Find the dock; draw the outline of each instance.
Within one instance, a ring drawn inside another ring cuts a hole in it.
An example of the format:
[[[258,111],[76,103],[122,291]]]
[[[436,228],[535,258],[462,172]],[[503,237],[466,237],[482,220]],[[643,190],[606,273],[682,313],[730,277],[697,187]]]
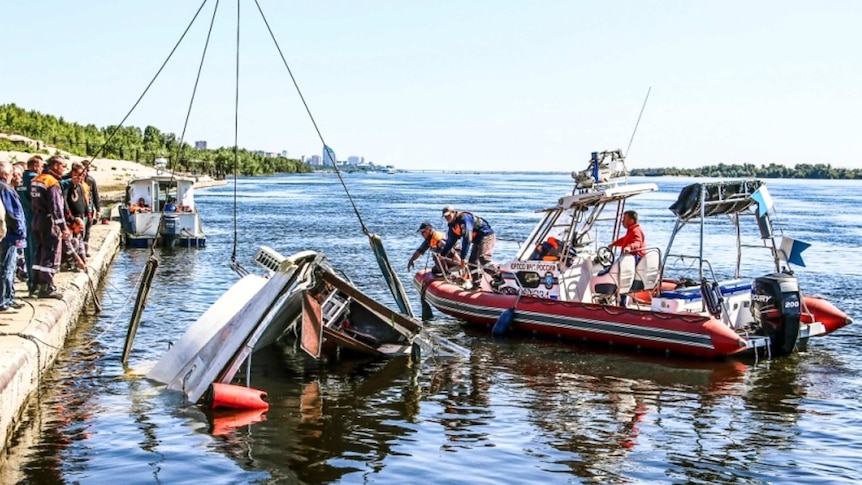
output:
[[[29,298],[26,283],[17,281],[15,287],[16,300],[25,306],[13,313],[6,312],[0,313],[0,451],[5,450],[21,421],[22,415],[40,388],[42,376],[50,369],[59,353],[63,350],[67,336],[76,326],[82,314],[94,312],[88,277],[86,271],[60,272],[55,276],[55,285],[63,295],[63,300]],[[90,276],[97,287],[105,276],[118,250],[120,242],[120,223],[112,221],[105,224],[93,224],[90,239],[90,257],[87,262]]]

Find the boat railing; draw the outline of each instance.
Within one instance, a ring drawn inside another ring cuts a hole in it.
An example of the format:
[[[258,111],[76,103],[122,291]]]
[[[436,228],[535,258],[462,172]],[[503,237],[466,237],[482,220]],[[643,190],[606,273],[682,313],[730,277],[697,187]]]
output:
[[[692,264],[690,267],[698,266],[699,274],[699,284],[701,288],[701,293],[702,311],[711,313],[722,320],[728,326],[733,327],[733,323],[730,319],[731,313],[727,301],[722,295],[718,278],[710,261],[697,255],[669,254],[667,256],[668,260],[673,257],[679,260],[692,259]],[[715,306],[718,308],[710,308],[710,306]]]
[[[446,282],[464,286],[467,290],[472,288],[472,274],[478,274],[480,281],[485,279],[485,275],[492,275],[497,273],[497,268],[493,265],[486,266],[479,263],[473,263],[467,262],[462,268],[461,260],[442,256],[437,253],[432,253],[436,263],[436,266]]]

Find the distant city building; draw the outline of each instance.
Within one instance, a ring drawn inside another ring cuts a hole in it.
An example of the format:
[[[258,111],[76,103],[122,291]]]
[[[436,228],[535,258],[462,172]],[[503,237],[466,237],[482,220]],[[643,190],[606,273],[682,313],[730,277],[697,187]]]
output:
[[[207,149],[207,141],[203,140],[201,141],[195,141],[195,143],[194,145],[196,149]]]
[[[312,155],[307,159],[309,164],[309,165],[316,166],[321,166],[322,164],[322,157],[319,155]]]
[[[284,158],[289,158],[288,155],[288,151],[286,150],[282,150],[280,156]]]
[[[347,160],[347,163],[350,165],[358,165],[360,162],[360,158],[362,157],[354,156],[349,156]]]

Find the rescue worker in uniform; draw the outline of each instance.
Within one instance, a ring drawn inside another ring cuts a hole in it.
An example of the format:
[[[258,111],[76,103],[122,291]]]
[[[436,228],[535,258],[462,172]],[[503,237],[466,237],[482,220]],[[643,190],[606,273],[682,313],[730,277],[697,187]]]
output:
[[[423,241],[410,258],[407,264],[408,271],[412,271],[415,261],[429,250],[440,255],[447,241],[446,236],[442,231],[436,231],[431,222],[422,222],[417,231],[421,234]],[[445,258],[457,260],[458,256],[456,250],[458,249],[454,246],[449,253],[445,254]],[[442,270],[439,265],[435,262],[432,272],[437,275],[442,274]],[[447,269],[449,268],[448,261],[443,261]]]
[[[448,231],[446,244],[440,252],[446,254],[453,249],[456,243],[460,241],[461,245],[460,254],[462,268],[466,268],[468,263],[470,267],[470,273],[473,287],[478,288],[481,282],[482,272],[491,264],[496,237],[494,232],[489,223],[482,218],[465,211],[456,211],[454,207],[450,205],[443,208],[442,213],[448,224]]]
[[[34,278],[32,268],[35,251],[35,243],[33,239],[32,226],[32,218],[31,199],[30,195],[32,180],[42,173],[44,163],[42,158],[37,155],[33,155],[27,162],[27,169],[24,171],[21,184],[17,189],[24,213],[26,222],[27,236],[25,252],[25,263],[27,275],[27,280],[28,292],[31,297],[35,293],[34,284]]]
[[[62,294],[58,292],[54,284],[54,276],[60,267],[61,259],[62,238],[66,237],[68,233],[65,219],[63,194],[59,181],[65,169],[65,160],[59,156],[53,156],[48,160],[47,170],[33,179],[31,183],[31,199],[33,240],[35,244],[33,271],[35,295],[41,298],[51,298],[62,299]]]
[[[559,260],[560,243],[558,239],[552,236],[550,236],[543,242],[537,245],[529,260],[536,260],[555,261]]]

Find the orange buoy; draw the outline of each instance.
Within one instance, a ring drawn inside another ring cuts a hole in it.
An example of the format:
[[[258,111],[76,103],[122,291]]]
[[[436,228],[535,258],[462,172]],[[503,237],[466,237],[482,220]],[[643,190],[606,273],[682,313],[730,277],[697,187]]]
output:
[[[227,408],[238,409],[268,409],[269,405],[264,399],[267,397],[267,393],[253,388],[229,384],[217,383],[212,383],[208,391],[207,398],[207,402],[211,409]]]

